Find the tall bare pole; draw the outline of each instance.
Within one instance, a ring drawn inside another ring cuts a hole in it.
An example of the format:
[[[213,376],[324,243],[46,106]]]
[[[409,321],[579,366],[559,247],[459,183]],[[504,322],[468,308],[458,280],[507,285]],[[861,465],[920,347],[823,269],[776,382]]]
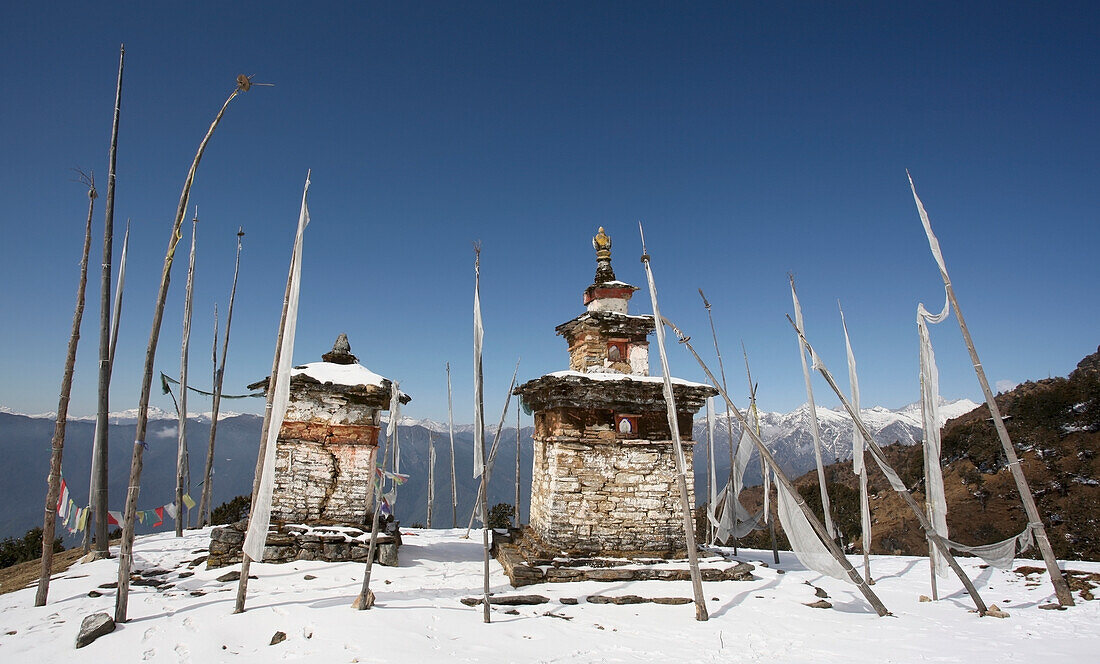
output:
[[[220,367],[215,357],[215,365],[210,436],[204,470],[203,489],[199,507],[200,525],[210,525],[211,513],[213,464],[217,427],[225,368],[226,362],[239,268],[243,234],[243,227],[239,227],[237,235],[237,246],[234,273],[226,320]],[[216,355],[217,343],[217,328],[215,334],[214,346]]]
[[[435,458],[436,456],[432,431],[429,427],[428,432],[428,484],[427,501],[426,528],[432,528],[432,523],[435,492]]]
[[[111,352],[109,326],[111,303],[111,281],[113,238],[113,222],[116,176],[117,141],[120,113],[125,49],[122,43],[120,50],[109,157],[109,167],[105,207],[105,217],[100,302],[100,332],[96,427],[93,449],[98,451],[94,458],[95,494],[95,558],[109,558],[107,510],[108,456],[108,427],[109,397],[111,374]]]
[[[249,571],[253,556],[262,560],[263,550],[270,525],[270,503],[273,492],[277,437],[284,419],[290,393],[292,357],[296,332],[304,238],[304,231],[310,220],[307,201],[311,170],[307,170],[300,211],[291,258],[271,374],[268,383],[267,398],[249,511],[248,526],[242,548],[241,576],[238,582],[234,613],[242,613],[245,609]]]
[[[641,259],[645,268],[654,315],[654,319],[659,322],[655,327],[662,369],[664,393],[668,420],[674,449],[674,456],[685,534],[685,538],[695,603],[697,621],[707,621],[709,617],[702,591],[701,577],[698,565],[694,526],[687,485],[685,456],[680,435],[669,366],[665,346],[665,335],[661,320],[655,283],[646,246],[641,224],[639,221],[639,230],[642,246],[642,254]]]
[[[372,485],[373,510],[371,535],[369,543],[363,583],[359,594],[352,604],[353,608],[360,610],[368,610],[374,605],[375,597],[370,588],[370,583],[377,544],[379,524],[380,507],[383,495],[382,488],[386,477],[387,459],[387,451],[384,447],[381,451],[382,459],[381,476],[375,476],[376,483]],[[397,429],[400,407],[400,390],[397,382],[391,382],[391,397],[389,409],[390,416],[387,428],[387,446],[392,446],[394,437],[399,433]]]
[[[494,437],[493,442],[484,465],[483,475],[485,482],[480,486],[474,509],[471,513],[467,531],[464,537],[468,538],[475,516],[479,512],[477,507],[481,502],[483,497],[488,500],[487,495],[488,485],[491,478],[491,474],[502,438],[504,425],[512,394],[516,381],[520,361],[518,358],[510,384],[506,393],[506,398]]]
[[[974,585],[951,554],[946,540],[936,532],[920,507],[890,465],[880,447],[871,435],[857,412],[839,388],[828,369],[807,340],[802,329],[788,315],[788,320],[797,333],[801,342],[814,360],[814,365],[840,400],[862,436],[873,457],[889,480],[892,487],[903,499],[913,512],[924,531],[932,540],[941,554],[958,577],[974,601],[979,615],[986,615],[987,608]]]
[[[521,494],[520,490],[521,470],[521,444],[520,421],[520,404],[517,402],[516,415],[516,448],[515,471],[515,495],[514,524],[516,528],[519,528],[521,523],[520,514],[520,508]]]
[[[457,528],[457,495],[454,440],[454,429],[453,416],[452,395],[449,362],[446,365],[448,403],[448,424],[450,444],[450,463],[451,485],[452,528]]]
[[[723,389],[726,389],[726,379],[724,371],[724,364],[717,338],[716,331],[711,310],[711,305],[705,296],[702,289],[700,287],[698,290],[708,315],[713,343],[719,363],[721,377]],[[726,413],[727,429],[729,461],[730,467],[729,482],[731,486],[733,482],[735,447],[735,443],[732,425],[732,419],[729,412]],[[735,536],[733,539],[733,545],[736,550],[737,542]]]
[[[145,359],[141,393],[138,408],[135,440],[132,453],[130,473],[125,506],[122,541],[120,546],[118,580],[115,610],[115,622],[126,622],[136,511],[148,419],[148,405],[151,393],[153,367],[175,251],[181,235],[180,230],[189,202],[189,194],[197,169],[207,145],[223,116],[228,105],[240,92],[248,90],[252,85],[250,80],[242,74],[238,77],[236,86],[223,104],[202,140],[185,180],[170,235],[154,310],[153,321]],[[105,500],[99,509],[106,506]]]
[[[487,494],[489,474],[485,456],[484,421],[484,387],[482,363],[482,351],[483,333],[480,303],[480,245],[475,245],[474,339],[474,358],[475,452],[480,458],[474,460],[480,462],[481,473],[479,503],[481,511],[483,542],[483,623],[491,623],[489,567],[490,554]]]
[[[95,506],[100,494],[99,485],[100,447],[94,443],[99,440],[102,428],[97,415],[97,419],[94,432],[89,485],[88,515],[83,538],[83,553],[88,554],[91,548],[93,523],[98,523]],[[112,372],[117,341],[122,307],[122,296],[124,291],[130,222],[128,218],[124,235],[122,252],[120,258],[110,331],[109,367]],[[89,560],[108,557],[107,551],[101,551],[98,547]],[[106,488],[102,492],[102,500],[106,503]]]
[[[711,384],[717,389],[727,405],[727,409],[735,415],[743,430],[747,432],[750,438],[756,446],[763,460],[772,466],[777,480],[793,498],[797,506],[830,554],[845,571],[850,579],[858,588],[880,617],[889,615],[889,611],[847,559],[834,540],[830,537],[821,521],[807,504],[788,477],[776,463],[774,458],[740,410],[736,407],[725,390],[690,343],[690,337],[687,336],[669,320],[662,317],[659,321],[670,327],[676,335],[680,343],[686,347],[703,370]]]
[[[1026,512],[1035,540],[1043,558],[1060,604],[1064,606],[1074,606],[1074,601],[1069,588],[1055,558],[1049,539],[1015,450],[1008,433],[961,310],[941,253],[938,241],[931,228],[929,219],[922,202],[916,192],[912,177],[907,171],[914,199],[932,251],[937,262],[949,299],[956,314],[976,375],[981,387],[1003,450]]]
[[[186,431],[188,414],[187,405],[189,341],[190,337],[193,302],[193,285],[195,262],[196,234],[198,221],[196,208],[192,223],[192,236],[186,285],[181,348],[180,373],[180,393],[179,404],[177,462],[175,505],[177,515],[175,526],[176,537],[182,537],[184,524],[184,479],[189,460],[187,449]]]
[[[85,302],[85,292],[87,280],[87,269],[91,243],[91,225],[96,193],[93,175],[81,176],[83,182],[88,185],[89,204],[78,286],[77,299],[70,338],[64,367],[54,431],[51,442],[51,453],[47,492],[45,502],[42,541],[41,571],[34,606],[44,606],[47,599],[52,563],[57,511],[59,504],[62,459],[69,401],[81,323]]]

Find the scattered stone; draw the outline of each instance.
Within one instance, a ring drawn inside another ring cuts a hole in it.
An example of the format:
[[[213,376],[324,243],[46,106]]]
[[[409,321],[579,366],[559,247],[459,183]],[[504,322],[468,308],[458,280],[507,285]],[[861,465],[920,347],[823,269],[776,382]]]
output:
[[[547,597],[539,595],[515,595],[511,596],[496,596],[490,597],[490,605],[497,605],[516,606],[519,605],[535,605],[547,603],[550,601]],[[482,603],[483,598],[479,597],[467,597],[460,600],[464,605],[471,606],[476,606]]]
[[[719,601],[721,600],[717,597],[713,597],[712,596],[711,601]]]
[[[560,603],[564,605],[578,605],[578,598],[560,598]]]
[[[366,597],[366,603],[364,608],[361,599],[362,601],[362,595],[357,596],[352,605],[352,608],[357,610],[362,608],[369,609],[374,605],[376,599],[373,591],[368,589]]]
[[[815,587],[815,596],[821,598],[828,598],[829,596],[827,592],[823,589],[819,587]]]
[[[76,648],[81,648],[91,643],[98,638],[114,631],[116,627],[115,621],[106,612],[101,612],[84,617],[76,639]]]
[[[11,630],[7,632],[6,631],[6,635],[15,635],[17,634],[17,630]]]
[[[208,551],[205,549],[198,549],[190,552],[192,555],[197,554],[204,554]]]
[[[775,570],[777,574],[785,574],[785,571],[781,569],[777,568]]]
[[[284,641],[287,639],[286,633],[281,631],[276,631],[272,637],[269,645],[275,645]]]
[[[190,590],[190,595],[196,597],[202,596],[206,594],[204,591],[200,590],[192,590],[191,592]]]
[[[189,567],[195,567],[207,561],[208,556],[202,556],[188,563]]]
[[[187,571],[185,572],[181,572],[178,576],[177,578],[182,579],[189,578],[193,576],[194,576],[194,572]]]
[[[168,575],[168,570],[161,569],[157,568],[152,568],[154,569],[143,570],[139,572],[140,576],[147,578],[151,577]]]
[[[398,549],[396,541],[389,543],[378,545],[378,563],[383,566],[394,567],[398,567]]]
[[[227,582],[238,581],[240,578],[240,571],[230,571],[220,576],[215,579],[219,582]],[[258,577],[254,575],[251,575],[247,578],[252,579],[257,579]]]
[[[569,616],[553,613],[555,612],[551,611],[543,614],[541,614],[545,616],[558,618],[569,621],[573,619],[573,616]]]
[[[811,608],[827,609],[832,608],[833,605],[829,602],[823,599],[810,603],[805,603],[805,605]]]
[[[1002,618],[1007,618],[1011,615],[1002,610],[995,604],[991,604],[988,608],[986,615],[991,617]]]
[[[88,597],[100,597],[104,594],[96,590],[93,590],[88,592]]]
[[[116,589],[118,585],[117,580],[116,582],[112,582],[101,584],[97,587],[105,589]]]
[[[932,602],[931,598],[925,595],[920,595],[919,600],[919,602]]]
[[[587,597],[587,602],[595,604],[612,604],[619,605],[638,604],[650,602],[653,600],[635,595],[613,596],[592,595]]]
[[[506,614],[509,615],[519,615],[519,611],[515,609],[511,609],[503,612]]]
[[[315,580],[317,577],[311,574],[307,574],[303,576],[304,580]]]
[[[651,600],[653,604],[668,605],[682,605],[691,603],[694,601],[690,598],[678,597],[656,597]]]
[[[1058,610],[1063,611],[1067,608],[1057,603],[1049,603],[1047,604],[1043,604],[1038,606],[1039,609],[1048,610]]]
[[[384,580],[384,583],[387,584],[387,585],[392,583],[392,581],[387,579],[388,580]]]

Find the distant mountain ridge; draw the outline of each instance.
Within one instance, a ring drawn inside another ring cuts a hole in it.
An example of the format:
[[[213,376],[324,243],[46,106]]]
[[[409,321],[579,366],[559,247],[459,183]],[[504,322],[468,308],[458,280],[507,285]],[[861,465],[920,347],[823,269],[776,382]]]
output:
[[[9,463],[26,471],[14,474],[0,486],[0,537],[20,535],[40,522],[49,458],[49,444],[54,425],[52,414],[24,415],[0,406],[0,449],[4,449]],[[403,417],[400,422],[402,472],[411,476],[399,490],[397,516],[404,524],[426,523],[428,435],[435,441],[437,457],[436,501],[433,526],[451,526],[449,425],[431,420]],[[251,490],[262,419],[256,414],[219,413],[213,501],[215,506]],[[170,501],[174,490],[177,421],[176,414],[151,406],[139,509],[150,509]],[[815,466],[808,410],[804,405],[789,413],[761,413],[763,437],[782,467],[794,477]],[[121,509],[135,432],[136,409],[110,413],[110,509]],[[68,420],[63,470],[75,500],[86,500],[94,417],[76,417]],[[901,409],[870,408],[863,411],[864,420],[882,445],[898,441],[908,445],[921,438],[919,407],[908,406]],[[467,524],[479,481],[473,478],[473,425],[454,425],[459,524]],[[514,501],[515,427],[505,427],[490,490],[490,503]],[[850,457],[850,422],[844,413],[818,406],[826,463]],[[209,432],[209,413],[191,415],[186,433],[191,451],[192,496],[198,500]],[[529,496],[533,428],[522,427],[521,512],[526,519]],[[696,495],[701,499],[705,490],[705,420],[697,419],[693,431],[695,441]],[[725,416],[721,412],[716,419],[716,475],[725,478],[729,467]],[[945,404],[945,418],[971,409],[975,403],[962,400]],[[758,463],[751,462],[746,478],[748,486],[760,482]],[[496,432],[496,423],[486,425],[487,445],[491,445]],[[735,441],[740,432],[734,421]]]

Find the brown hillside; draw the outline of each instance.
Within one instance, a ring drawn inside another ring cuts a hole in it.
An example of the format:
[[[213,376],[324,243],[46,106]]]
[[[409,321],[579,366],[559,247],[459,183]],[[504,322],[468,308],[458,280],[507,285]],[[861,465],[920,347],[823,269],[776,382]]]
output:
[[[1058,558],[1100,560],[1100,347],[1096,353],[1085,357],[1068,377],[1028,382],[996,398]],[[945,423],[943,431],[943,469],[951,539],[971,545],[997,542],[1022,532],[1027,519],[989,413],[988,405]],[[874,553],[921,555],[928,549],[918,523],[868,455]],[[858,484],[848,461],[827,466],[826,474],[837,523],[850,550],[855,550],[859,542]],[[883,450],[919,503],[923,504],[922,447],[893,444]],[[800,492],[820,512],[815,470],[795,480]],[[759,486],[744,492],[745,507],[758,510],[762,494]],[[748,546],[771,546],[760,531],[744,542]]]

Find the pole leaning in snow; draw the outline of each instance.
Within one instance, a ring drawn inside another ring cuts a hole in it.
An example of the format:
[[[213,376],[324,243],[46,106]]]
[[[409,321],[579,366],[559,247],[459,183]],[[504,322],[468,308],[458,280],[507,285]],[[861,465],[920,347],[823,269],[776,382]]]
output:
[[[92,176],[87,176],[89,204],[78,283],[77,301],[75,306],[71,333],[64,367],[54,431],[51,442],[51,456],[42,532],[41,569],[34,606],[45,606],[47,598],[52,566],[53,548],[57,511],[65,496],[61,494],[61,469],[69,400],[85,300],[88,261],[91,243],[91,226],[95,199],[97,195]]]
[[[1064,606],[1074,606],[1074,600],[1052,550],[1048,536],[1014,448],[1009,436],[959,305],[937,239],[932,230],[927,213],[916,191],[911,174],[907,172],[912,192],[931,250],[939,268],[948,297],[955,312],[978,380],[980,384],[996,430],[1026,512],[1036,542],[1043,558],[1060,604]]]
[[[690,338],[665,317],[659,320],[671,328],[679,340],[690,352],[726,403],[728,411],[734,414],[741,426],[743,431],[747,431],[750,438],[756,446],[763,460],[771,466],[778,482],[793,498],[797,508],[812,528],[827,551],[847,575],[850,581],[856,585],[880,617],[889,615],[889,611],[870,587],[850,563],[825,529],[825,527],[795,488],[791,481],[776,463],[775,459],[741,412],[734,404],[725,390],[690,343]]]
[[[491,622],[490,607],[489,559],[490,555],[487,497],[488,474],[485,470],[486,465],[484,427],[484,392],[482,358],[482,352],[484,331],[482,321],[480,301],[480,245],[475,243],[475,283],[473,313],[474,379],[474,406],[475,410],[474,425],[474,477],[480,476],[481,480],[478,505],[481,511],[483,542],[483,622],[487,623]]]
[[[136,428],[125,507],[119,558],[119,567],[115,611],[115,622],[126,622],[129,584],[131,571],[136,504],[139,491],[148,418],[148,405],[151,391],[153,368],[165,303],[170,282],[171,270],[184,216],[189,203],[189,194],[197,169],[207,145],[223,116],[228,105],[243,91],[247,91],[252,85],[250,79],[243,74],[238,77],[236,86],[223,104],[202,140],[185,180],[170,235],[154,310],[153,321],[147,348],[138,407]],[[105,508],[105,504],[99,507],[100,511]]]
[[[862,437],[858,430],[853,426],[852,440],[853,450],[853,472],[858,476],[860,497],[861,542],[862,546],[864,563],[864,575],[869,583],[873,583],[869,563],[869,557],[872,534],[868,490],[867,473],[864,456],[864,449]],[[853,409],[858,413],[860,409],[860,397],[856,363],[843,311],[838,301],[845,341]]]
[[[831,537],[837,538],[837,531],[832,519],[832,511],[828,493],[824,469],[820,427],[817,416],[810,371],[806,361],[806,349],[801,338],[798,342],[800,359],[804,377],[811,427],[820,495],[823,509],[825,526]],[[788,273],[796,321],[799,329],[803,328],[802,309],[796,293],[793,274]]]
[[[381,507],[383,496],[383,484],[386,478],[387,460],[387,449],[383,448],[380,452],[381,456],[381,473],[374,472],[371,494],[373,501],[372,525],[364,574],[364,580],[359,594],[353,602],[352,608],[359,610],[371,609],[375,602],[375,595],[370,589],[370,583],[377,544]],[[391,396],[389,408],[389,420],[387,424],[386,435],[387,446],[391,445],[397,433],[397,424],[400,414],[400,394],[399,385],[396,381],[391,383]],[[377,462],[372,465],[378,467]]]
[[[455,458],[453,413],[452,396],[449,362],[445,364],[446,369],[448,402],[448,426],[450,445],[451,498],[452,512],[452,528],[457,528],[457,496]]]
[[[234,273],[226,318],[220,366],[215,361],[215,365],[210,436],[204,470],[203,489],[199,507],[200,525],[209,525],[211,513],[213,464],[218,419],[231,327],[242,245],[243,227],[239,227],[237,235],[237,243]],[[215,329],[215,338],[214,345],[216,354],[217,342],[217,329]]]
[[[267,537],[274,484],[276,443],[289,401],[291,374],[300,288],[304,232],[310,221],[307,201],[310,179],[307,171],[291,263],[277,350],[273,364],[274,369],[267,387],[268,401],[265,410],[264,438],[258,461],[248,525],[243,547],[242,565],[234,613],[243,612],[247,591],[248,569],[252,560],[261,561]]]
[[[987,607],[972,582],[950,552],[946,540],[937,533],[905,485],[887,460],[879,445],[873,438],[858,413],[840,390],[830,372],[815,352],[796,322],[788,316],[788,320],[809,352],[816,370],[821,374],[842,403],[864,440],[866,446],[893,488],[903,499],[914,514],[927,535],[935,544],[940,553],[946,560],[974,601],[978,614],[984,616],[987,612]]]
[[[175,504],[176,513],[175,526],[176,537],[182,537],[184,522],[184,479],[186,468],[185,464],[189,464],[186,435],[189,344],[193,306],[193,291],[197,222],[197,206],[193,219],[192,235],[186,284],[181,349],[180,372],[180,393],[177,431],[178,435]]]
[[[664,394],[668,421],[674,448],[674,457],[680,495],[687,551],[696,611],[696,621],[708,621],[708,614],[702,590],[692,514],[690,506],[686,474],[686,461],[680,435],[669,366],[665,346],[665,335],[661,320],[655,283],[646,246],[641,223],[639,221],[639,230],[642,247],[641,260],[645,268],[654,318],[658,322],[655,327],[662,370]]]

